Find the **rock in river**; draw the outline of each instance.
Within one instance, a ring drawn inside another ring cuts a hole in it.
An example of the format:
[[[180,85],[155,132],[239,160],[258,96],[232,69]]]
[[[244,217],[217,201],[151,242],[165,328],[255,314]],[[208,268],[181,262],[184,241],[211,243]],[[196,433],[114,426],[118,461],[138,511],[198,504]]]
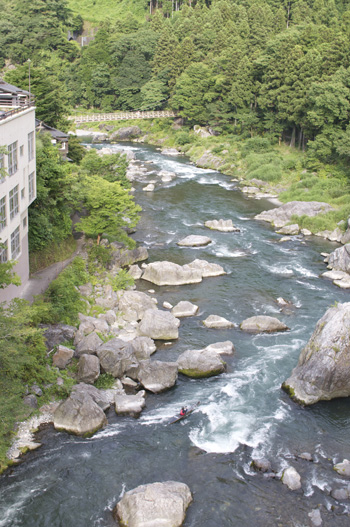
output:
[[[130,415],[136,418],[140,414],[145,405],[145,392],[146,391],[142,390],[135,395],[116,394],[115,399],[115,410],[118,415]]]
[[[330,308],[317,323],[314,331],[309,341],[301,353],[297,365],[293,370],[290,377],[283,383],[282,387],[295,401],[305,405],[313,404],[321,400],[328,400],[339,397],[348,397],[350,393],[350,303],[342,303]]]
[[[308,216],[313,217],[319,214],[323,214],[335,209],[332,206],[326,203],[313,201],[309,202],[296,201],[292,201],[279,207],[264,211],[256,216],[255,219],[272,223],[274,227],[279,228],[284,226],[292,220],[292,216]]]
[[[172,308],[171,313],[176,317],[187,317],[196,315],[196,314],[198,310],[199,309],[197,305],[195,305],[188,301],[180,301],[177,305]]]
[[[155,340],[170,340],[178,338],[178,328],[180,324],[180,321],[167,311],[149,309],[145,313],[139,325],[138,331],[141,336],[145,336]]]
[[[204,246],[210,244],[212,240],[209,237],[205,236],[194,235],[190,235],[176,243],[180,246],[191,247],[195,247]]]
[[[140,362],[140,366],[138,372],[137,377],[144,388],[154,393],[158,393],[166,390],[175,385],[178,374],[178,368],[177,363],[158,361],[145,360]]]
[[[240,324],[240,328],[244,331],[251,333],[256,333],[267,332],[267,333],[279,331],[284,331],[289,329],[286,325],[274,317],[262,315],[251,317],[245,320]]]
[[[77,391],[72,391],[70,397],[61,403],[56,410],[53,417],[54,427],[58,430],[63,430],[76,435],[83,436],[90,436],[106,424],[107,420],[104,412],[101,408],[88,393]]]
[[[129,527],[179,527],[183,524],[185,517],[185,512],[192,500],[190,489],[186,484],[173,481],[168,481],[160,483],[158,482],[146,485],[142,485],[125,493],[124,495],[113,511],[113,515],[115,519],[120,521],[121,525],[125,525]]]
[[[208,377],[220,374],[224,372],[226,366],[218,354],[207,350],[187,350],[179,356],[178,361],[179,372],[191,378],[199,378]]]
[[[208,328],[221,329],[230,328],[234,327],[234,323],[222,317],[215,315],[210,315],[203,321],[204,325]]]
[[[221,219],[219,220],[210,220],[205,222],[205,226],[210,229],[213,230],[217,230],[223,232],[240,232],[239,228],[234,226],[232,220],[225,220]]]
[[[200,269],[193,269],[188,265],[181,266],[171,262],[164,261],[162,262],[154,262],[148,265],[147,266],[141,278],[159,286],[170,285],[181,285],[194,283],[198,283],[202,281],[202,273]]]

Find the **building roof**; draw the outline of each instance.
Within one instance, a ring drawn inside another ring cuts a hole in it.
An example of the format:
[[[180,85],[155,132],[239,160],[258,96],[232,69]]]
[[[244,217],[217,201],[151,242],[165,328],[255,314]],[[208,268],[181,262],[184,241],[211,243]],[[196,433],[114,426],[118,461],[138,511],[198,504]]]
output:
[[[45,123],[44,122],[39,120],[40,119],[35,119],[35,123],[37,131],[46,131],[51,134],[52,137],[57,140],[68,140],[68,134],[49,126]]]
[[[2,79],[0,79],[0,92],[3,93],[8,93],[14,95],[23,95],[28,96],[30,95],[29,91],[24,90],[8,83],[6,82]]]

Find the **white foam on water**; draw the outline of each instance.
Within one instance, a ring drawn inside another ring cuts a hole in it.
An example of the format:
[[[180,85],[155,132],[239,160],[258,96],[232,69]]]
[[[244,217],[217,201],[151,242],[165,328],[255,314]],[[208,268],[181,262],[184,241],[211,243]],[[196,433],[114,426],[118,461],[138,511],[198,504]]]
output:
[[[261,262],[261,266],[266,270],[272,274],[275,274],[285,276],[293,276],[294,274],[293,270],[290,267],[290,265],[284,265],[280,266],[276,265],[269,265],[265,263]]]
[[[307,288],[307,289],[319,291],[323,291],[324,289],[322,287],[318,287],[315,285],[305,281],[297,280],[296,281],[297,283]]]
[[[120,424],[111,424],[113,425],[108,425],[106,428],[102,429],[95,434],[90,438],[87,439],[87,441],[97,441],[102,438],[113,437],[114,437],[120,434],[122,430]]]
[[[294,269],[297,273],[301,275],[301,276],[308,277],[318,278],[318,274],[307,269],[298,263],[294,266]]]
[[[227,190],[232,190],[236,188],[238,188],[236,187],[238,186],[233,183],[226,182],[222,182],[218,184],[220,185],[219,186]]]
[[[0,527],[14,526],[18,525],[16,520],[18,516],[20,511],[25,509],[27,502],[32,502],[33,499],[41,494],[47,490],[45,487],[39,486],[35,486],[34,482],[31,481],[31,488],[25,487],[25,488],[21,486],[21,491],[16,497],[16,501],[11,505],[0,509],[1,514],[0,523]],[[38,476],[34,479],[39,480],[44,480],[44,476]],[[15,484],[13,487],[15,488],[20,485]]]
[[[249,256],[247,252],[241,249],[231,250],[227,247],[223,246],[218,246],[216,251],[214,251],[215,256],[219,257],[232,258],[244,257]]]
[[[182,222],[183,225],[188,227],[197,226],[202,226],[204,225],[200,222],[196,222],[192,223],[186,222],[184,219]]]

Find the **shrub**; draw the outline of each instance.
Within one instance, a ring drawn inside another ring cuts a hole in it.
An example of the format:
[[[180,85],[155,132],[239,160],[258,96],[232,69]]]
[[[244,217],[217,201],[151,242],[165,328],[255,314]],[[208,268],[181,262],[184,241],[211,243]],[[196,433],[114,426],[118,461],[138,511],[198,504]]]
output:
[[[118,274],[111,278],[110,281],[112,287],[114,291],[123,290],[133,286],[134,284],[134,280],[131,276],[126,270],[122,269],[118,272]]]
[[[52,307],[52,323],[62,322],[74,325],[77,321],[79,312],[84,310],[85,304],[83,300],[81,300],[79,291],[76,287],[83,284],[88,281],[88,275],[85,269],[85,263],[83,259],[79,257],[73,261],[71,265],[64,270],[50,285],[44,297],[45,300],[51,303]]]
[[[182,146],[186,144],[191,143],[191,138],[188,132],[184,131],[181,131],[177,133],[175,137],[175,144]]]
[[[260,137],[256,137],[250,138],[245,140],[242,150],[242,155],[245,157],[250,154],[253,153],[262,153],[267,151],[270,150],[271,146],[271,142],[269,139]]]

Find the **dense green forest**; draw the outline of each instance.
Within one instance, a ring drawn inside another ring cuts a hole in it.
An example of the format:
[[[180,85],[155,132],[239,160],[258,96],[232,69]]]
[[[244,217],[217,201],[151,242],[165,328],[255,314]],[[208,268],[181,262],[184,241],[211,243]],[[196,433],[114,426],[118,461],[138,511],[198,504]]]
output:
[[[350,96],[350,6],[348,1],[319,0],[277,1],[273,0],[225,0],[177,2],[135,2],[128,5],[134,12],[126,12],[124,17],[113,17],[110,11],[100,25],[94,41],[81,49],[75,41],[67,41],[68,30],[82,31],[82,20],[78,10],[80,5],[83,13],[88,2],[71,0],[72,11],[65,0],[16,0],[10,3],[0,0],[0,8],[9,15],[2,18],[0,29],[0,57],[7,81],[24,86],[28,83],[28,57],[31,61],[32,90],[37,97],[38,115],[50,124],[64,126],[64,115],[72,107],[79,106],[109,111],[113,110],[173,108],[189,122],[210,125],[219,132],[235,133],[243,138],[261,134],[275,142],[283,141],[302,149],[307,148],[314,157],[324,162],[341,162],[347,167],[350,154],[349,104]],[[95,0],[94,7],[100,14],[107,1]],[[140,7],[144,8],[145,18],[140,18]]]

